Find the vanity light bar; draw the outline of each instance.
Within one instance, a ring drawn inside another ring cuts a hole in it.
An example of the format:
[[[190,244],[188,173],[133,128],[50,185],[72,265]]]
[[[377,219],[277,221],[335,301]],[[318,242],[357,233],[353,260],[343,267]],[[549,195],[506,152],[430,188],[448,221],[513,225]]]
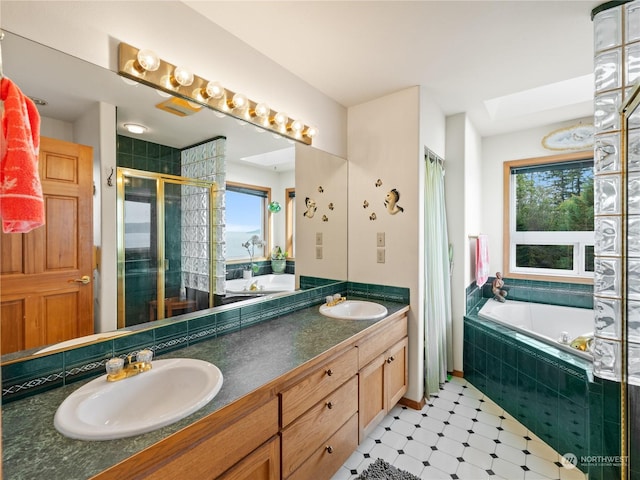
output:
[[[194,74],[189,74],[186,82],[181,80],[186,76],[184,68],[180,67],[176,75],[176,66],[157,58],[153,58],[153,51],[138,49],[121,41],[119,45],[119,56],[118,73],[125,77],[182,98],[188,101],[197,103],[260,127],[277,133],[282,136],[311,145],[313,137],[317,135],[318,131],[316,127],[304,125],[301,121],[288,118],[286,114],[272,110],[266,115],[260,115],[264,110],[266,104],[255,102],[238,93],[222,87],[215,82],[211,82]],[[286,120],[281,122],[283,115]],[[211,85],[217,87],[212,90]],[[181,79],[175,77],[180,75]]]

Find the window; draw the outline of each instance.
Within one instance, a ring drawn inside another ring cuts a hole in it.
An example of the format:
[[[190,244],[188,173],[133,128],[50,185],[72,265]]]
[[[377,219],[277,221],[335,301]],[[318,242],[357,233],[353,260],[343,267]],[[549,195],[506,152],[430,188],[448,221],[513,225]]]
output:
[[[226,186],[225,205],[226,229],[225,237],[226,247],[226,260],[249,260],[250,254],[242,245],[255,235],[264,242],[264,247],[254,247],[253,259],[264,257],[268,248],[269,234],[267,210],[267,206],[270,200],[270,188],[262,187],[228,182]]]
[[[505,184],[508,188],[508,193],[505,197],[505,213],[508,217],[509,228],[505,233],[507,246],[505,262],[510,276],[515,277],[542,276],[579,278],[587,280],[593,278],[594,264],[594,241],[593,198],[594,191],[593,158],[584,153],[561,156],[505,162]]]

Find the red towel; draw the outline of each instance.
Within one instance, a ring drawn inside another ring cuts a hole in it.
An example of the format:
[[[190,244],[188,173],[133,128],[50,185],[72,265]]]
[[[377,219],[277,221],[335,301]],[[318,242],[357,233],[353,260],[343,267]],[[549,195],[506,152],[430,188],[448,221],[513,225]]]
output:
[[[476,283],[479,288],[488,281],[489,269],[488,236],[483,234],[477,236],[476,245]]]
[[[36,107],[32,100],[25,96],[15,84],[7,78],[2,78],[0,82],[0,99],[5,103],[2,117],[0,137],[2,145],[0,147],[0,214],[4,233],[25,233],[44,224],[44,206],[42,190],[38,169],[40,118]]]

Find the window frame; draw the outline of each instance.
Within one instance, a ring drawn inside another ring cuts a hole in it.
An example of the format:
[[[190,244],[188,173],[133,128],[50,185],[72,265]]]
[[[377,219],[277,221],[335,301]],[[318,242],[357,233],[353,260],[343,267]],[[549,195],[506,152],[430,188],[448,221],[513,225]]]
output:
[[[253,190],[257,192],[263,192],[267,196],[257,195],[263,197],[263,210],[262,214],[265,245],[264,246],[260,256],[253,257],[253,262],[267,260],[271,251],[271,214],[268,210],[268,206],[271,201],[271,188],[263,186],[242,183],[238,182],[228,181],[224,184],[226,190],[242,189]],[[226,263],[233,264],[245,263],[251,260],[248,253],[246,257],[230,259]]]
[[[515,197],[515,176],[511,175],[511,170],[518,167],[535,166],[593,159],[593,151],[581,151],[565,154],[508,161],[503,163],[503,276],[511,278],[561,282],[593,284],[594,272],[585,272],[586,247],[595,245],[595,231],[551,232],[515,232],[515,225],[516,206]],[[573,245],[573,270],[547,269],[515,266],[516,254],[516,245]]]
[[[295,234],[294,230],[295,226],[295,188],[285,188],[285,200],[286,198],[285,207],[286,222],[285,231],[285,249],[289,254],[288,258],[294,260],[295,256],[294,240]]]

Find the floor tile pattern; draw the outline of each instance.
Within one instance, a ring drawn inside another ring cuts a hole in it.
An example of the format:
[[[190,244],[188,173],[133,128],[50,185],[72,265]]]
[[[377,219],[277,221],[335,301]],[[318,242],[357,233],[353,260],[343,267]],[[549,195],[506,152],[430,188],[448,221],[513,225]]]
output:
[[[397,405],[362,443],[331,480],[353,480],[377,458],[382,458],[396,467],[407,471],[424,480],[439,479],[458,480],[586,480],[585,476],[579,469],[563,467],[562,458],[555,451],[487,397],[463,379],[454,377],[446,382],[437,395],[432,395],[427,405],[420,411]]]

